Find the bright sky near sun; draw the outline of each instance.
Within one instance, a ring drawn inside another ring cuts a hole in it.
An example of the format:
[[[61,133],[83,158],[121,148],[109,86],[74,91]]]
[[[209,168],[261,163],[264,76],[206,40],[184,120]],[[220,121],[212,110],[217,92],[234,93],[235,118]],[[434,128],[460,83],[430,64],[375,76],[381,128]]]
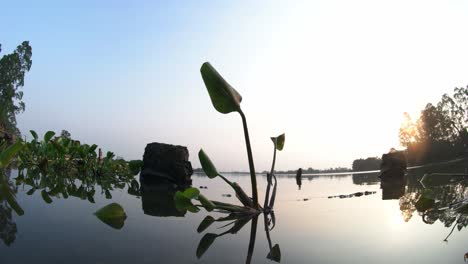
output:
[[[33,50],[33,67],[27,75],[24,91],[25,112],[18,116],[19,127],[26,136],[31,128],[39,132],[68,130],[76,138],[84,142],[97,144],[127,159],[141,159],[147,142],[161,142],[188,146],[193,167],[199,167],[197,152],[203,147],[220,170],[248,170],[241,120],[238,114],[221,115],[212,106],[199,72],[202,62],[209,61],[243,97],[242,107],[247,116],[257,170],[266,170],[271,165],[272,143],[268,137],[286,133],[285,149],[278,154],[277,169],[350,167],[353,159],[379,155],[398,145],[398,132],[405,110],[414,116],[429,102],[436,103],[445,92],[451,94],[454,88],[468,85],[468,1],[461,1],[241,1],[96,1],[81,1],[9,1],[1,3],[0,30],[1,54],[9,53],[24,40],[29,40]]]

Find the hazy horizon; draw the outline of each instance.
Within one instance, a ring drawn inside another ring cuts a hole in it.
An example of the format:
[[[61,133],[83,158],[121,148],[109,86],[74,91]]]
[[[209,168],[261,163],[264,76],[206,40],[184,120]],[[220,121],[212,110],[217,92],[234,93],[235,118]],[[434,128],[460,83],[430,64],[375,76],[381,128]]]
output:
[[[278,153],[276,169],[350,167],[354,159],[380,155],[393,147],[399,148],[398,131],[405,111],[415,118],[428,102],[436,103],[444,93],[452,94],[454,88],[468,86],[468,37],[466,33],[468,2],[456,1],[390,1],[301,1],[287,2],[273,1],[212,3],[208,1],[163,4],[146,1],[82,1],[78,3],[11,1],[2,5],[1,56],[9,53],[24,40],[29,40],[33,50],[31,71],[26,74],[24,92],[25,112],[17,116],[19,129],[28,137],[31,129],[39,132],[68,130],[73,137],[87,143],[94,143],[127,159],[141,159],[147,142],[159,142],[188,146],[193,168],[200,167],[197,156],[198,149],[203,148],[221,171],[247,171],[248,167],[241,121],[237,114],[222,115],[213,108],[199,72],[202,62],[209,61],[243,97],[242,107],[247,117],[257,171],[268,170],[272,159],[272,144],[269,138],[286,132],[285,150]]]

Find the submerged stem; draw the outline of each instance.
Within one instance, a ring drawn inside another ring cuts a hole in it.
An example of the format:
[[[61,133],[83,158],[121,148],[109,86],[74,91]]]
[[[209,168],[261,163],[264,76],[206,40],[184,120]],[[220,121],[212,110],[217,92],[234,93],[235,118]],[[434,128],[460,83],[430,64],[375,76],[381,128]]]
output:
[[[241,116],[243,124],[244,132],[245,139],[248,157],[250,173],[251,178],[252,192],[252,197],[255,209],[259,209],[258,198],[257,187],[256,176],[253,159],[251,148],[250,140],[248,130],[246,118],[244,114],[240,109],[239,113]]]

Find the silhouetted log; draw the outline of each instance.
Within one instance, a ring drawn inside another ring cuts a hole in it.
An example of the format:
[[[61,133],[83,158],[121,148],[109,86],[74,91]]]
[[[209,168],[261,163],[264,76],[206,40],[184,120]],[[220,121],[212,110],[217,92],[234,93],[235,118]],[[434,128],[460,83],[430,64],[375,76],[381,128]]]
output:
[[[151,143],[146,146],[143,158],[143,166],[140,175],[140,180],[143,182],[148,183],[169,182],[181,186],[191,185],[191,176],[193,172],[191,164],[188,160],[189,156],[189,153],[186,147],[161,143]]]

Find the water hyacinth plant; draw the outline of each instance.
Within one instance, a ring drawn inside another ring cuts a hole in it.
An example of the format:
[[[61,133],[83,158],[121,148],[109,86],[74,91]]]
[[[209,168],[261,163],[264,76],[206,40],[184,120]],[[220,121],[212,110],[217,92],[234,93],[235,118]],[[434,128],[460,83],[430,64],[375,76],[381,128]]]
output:
[[[274,175],[274,168],[276,160],[276,151],[283,149],[285,141],[285,134],[271,138],[274,148],[273,160],[271,170],[267,178],[268,182],[263,209],[259,204],[257,186],[256,174],[252,152],[246,117],[240,106],[243,97],[223,78],[209,62],[204,62],[200,70],[202,77],[214,108],[220,113],[225,114],[236,112],[241,116],[247,152],[252,191],[252,198],[250,198],[238,184],[230,181],[225,177],[219,173],[215,166],[203,149],[200,150],[198,154],[201,165],[206,175],[212,179],[218,177],[227,183],[232,188],[243,207],[232,205],[228,205],[220,202],[212,201],[216,209],[225,210],[230,212],[259,213],[262,211],[267,212],[273,208],[276,195],[277,185],[276,177]],[[181,192],[175,196],[176,205],[182,209],[185,207],[193,212],[193,205],[190,200],[198,197],[191,198],[187,201],[188,196]],[[270,198],[270,188],[272,185],[272,179],[276,180],[275,181],[272,193]]]
[[[251,222],[251,227],[249,244],[246,263],[250,263],[253,253],[257,229],[258,215],[263,212],[265,228],[269,247],[269,251],[267,258],[280,263],[281,255],[279,245],[272,245],[269,233],[275,226],[275,219],[273,209],[277,188],[277,181],[274,173],[274,169],[276,161],[276,150],[280,151],[284,148],[285,138],[285,133],[271,139],[274,147],[272,164],[270,172],[267,175],[267,186],[263,208],[259,205],[256,176],[246,117],[240,106],[242,99],[241,95],[228,83],[224,79],[209,62],[205,62],[202,66],[200,71],[212,103],[215,109],[222,114],[226,114],[236,112],[241,116],[249,165],[252,193],[252,198],[248,196],[239,184],[230,181],[217,170],[214,164],[202,148],[199,152],[198,156],[203,170],[210,179],[220,178],[230,186],[234,191],[238,200],[241,202],[242,206],[208,200],[207,198],[202,195],[198,189],[192,187],[185,190],[176,192],[175,197],[175,201],[177,209],[183,211],[198,212],[201,206],[210,212],[214,210],[230,213],[225,217],[215,218],[211,216],[206,216],[197,229],[200,234],[215,222],[230,222],[220,228],[231,226],[228,230],[218,234],[212,233],[206,233],[200,241],[196,253],[197,257],[200,258],[214,242],[217,238],[229,234],[235,234],[240,230],[249,222]],[[191,200],[200,202],[197,204],[193,204]],[[272,192],[270,197],[270,187],[273,186]],[[274,185],[272,181],[274,178]]]

